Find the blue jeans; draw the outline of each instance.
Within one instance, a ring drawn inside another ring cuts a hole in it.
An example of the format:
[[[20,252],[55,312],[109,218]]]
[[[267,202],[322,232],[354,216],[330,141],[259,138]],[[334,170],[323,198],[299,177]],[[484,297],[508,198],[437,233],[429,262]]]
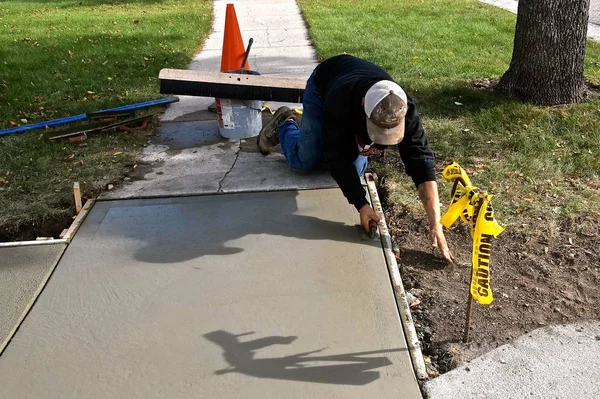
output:
[[[294,120],[287,120],[278,126],[278,135],[281,145],[283,153],[289,166],[295,169],[309,171],[317,168],[323,163],[322,121],[324,103],[317,93],[314,84],[314,73],[308,80],[303,96],[303,115],[299,127]],[[365,173],[368,163],[368,157],[359,155],[353,163],[360,177]]]

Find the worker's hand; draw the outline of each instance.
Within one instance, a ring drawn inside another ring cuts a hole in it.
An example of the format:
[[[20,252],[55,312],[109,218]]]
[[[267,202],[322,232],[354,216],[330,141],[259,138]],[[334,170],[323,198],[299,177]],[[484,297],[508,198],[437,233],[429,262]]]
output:
[[[443,231],[441,223],[437,223],[430,227],[430,233],[431,245],[435,251],[435,248],[439,249],[441,255],[446,262],[451,263],[454,261],[454,258],[448,247]]]
[[[367,233],[370,233],[371,226],[377,226],[380,220],[380,219],[370,205],[367,204],[361,207],[359,211],[360,215],[360,223]]]

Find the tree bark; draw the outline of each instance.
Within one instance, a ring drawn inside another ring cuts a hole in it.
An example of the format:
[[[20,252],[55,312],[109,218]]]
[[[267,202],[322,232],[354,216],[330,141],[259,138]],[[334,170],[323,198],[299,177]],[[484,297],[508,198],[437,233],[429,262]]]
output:
[[[585,92],[584,67],[590,0],[519,0],[513,53],[510,66],[501,79],[496,89],[501,92],[528,102],[543,105],[553,105],[571,103],[581,100]]]

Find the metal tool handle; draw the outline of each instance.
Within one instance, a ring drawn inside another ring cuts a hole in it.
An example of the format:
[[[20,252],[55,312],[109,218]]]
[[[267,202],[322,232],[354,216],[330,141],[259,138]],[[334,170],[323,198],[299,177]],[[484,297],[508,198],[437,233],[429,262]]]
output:
[[[245,54],[245,56],[240,68],[242,70],[244,70],[246,65],[251,47],[253,43],[253,38],[250,38]]]

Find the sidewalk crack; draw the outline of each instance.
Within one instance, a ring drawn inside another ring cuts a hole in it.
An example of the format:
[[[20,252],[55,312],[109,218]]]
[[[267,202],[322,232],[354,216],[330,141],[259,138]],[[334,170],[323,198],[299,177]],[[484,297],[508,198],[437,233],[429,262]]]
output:
[[[236,154],[234,161],[232,165],[228,171],[227,171],[219,182],[218,193],[222,193],[223,192],[223,188],[222,187],[225,180],[232,171],[234,168],[239,158],[241,152],[242,146],[242,142],[241,138],[238,142],[238,147],[235,154]]]

